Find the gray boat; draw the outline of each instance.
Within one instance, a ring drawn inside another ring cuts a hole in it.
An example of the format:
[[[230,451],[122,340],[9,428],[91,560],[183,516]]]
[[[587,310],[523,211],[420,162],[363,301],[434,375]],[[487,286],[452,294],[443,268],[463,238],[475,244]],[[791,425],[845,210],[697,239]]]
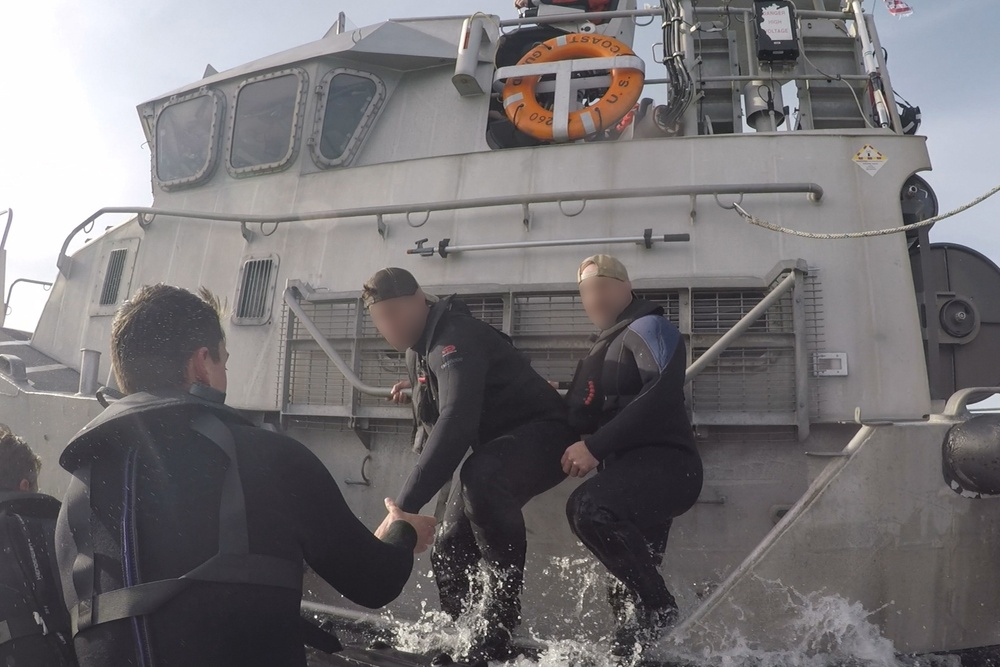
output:
[[[410,409],[386,402],[390,386],[405,374],[403,358],[379,337],[360,302],[360,285],[377,267],[404,266],[433,294],[460,294],[477,316],[507,332],[548,379],[568,381],[592,334],[576,295],[575,268],[586,254],[611,252],[628,266],[638,293],[661,304],[687,340],[687,401],[706,467],[705,489],[696,507],[676,522],[663,568],[685,619],[659,647],[666,660],[716,663],[737,654],[779,655],[782,651],[872,659],[851,648],[862,625],[878,655],[961,653],[1000,645],[1000,523],[997,416],[968,408],[1000,390],[1000,269],[974,249],[928,241],[938,210],[933,189],[919,174],[932,167],[914,108],[897,104],[873,19],[858,0],[667,1],[638,9],[635,0],[613,0],[602,13],[544,3],[519,19],[484,15],[398,19],[350,31],[341,19],[322,39],[202,78],[137,106],[151,153],[152,207],[105,207],[81,222],[63,242],[47,303],[33,334],[4,329],[0,350],[0,419],[32,443],[46,462],[41,484],[58,496],[69,481],[55,461],[68,439],[115,396],[108,349],[112,314],[139,286],[159,282],[212,289],[228,301],[229,406],[310,446],[340,482],[350,506],[373,527],[415,460]],[[528,505],[529,553],[524,609],[526,635],[550,642],[602,643],[610,629],[598,568],[567,529],[564,512],[570,481]],[[399,645],[421,653],[421,628],[435,634],[436,591],[422,559],[406,592],[390,609],[391,620],[414,622]],[[324,583],[311,576],[304,609],[336,618],[367,620]],[[134,217],[79,246],[79,236],[113,212]],[[548,60],[530,57],[542,42],[560,53]],[[591,44],[585,55],[563,46]]]

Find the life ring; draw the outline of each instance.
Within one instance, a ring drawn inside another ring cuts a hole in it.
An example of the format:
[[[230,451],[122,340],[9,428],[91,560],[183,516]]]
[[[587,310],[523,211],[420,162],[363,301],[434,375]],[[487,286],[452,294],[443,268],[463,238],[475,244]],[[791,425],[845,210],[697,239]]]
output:
[[[636,67],[616,67],[611,70],[611,84],[606,93],[592,105],[569,113],[566,138],[555,136],[553,112],[538,103],[535,92],[540,76],[525,76],[508,79],[503,89],[502,98],[506,116],[518,130],[538,139],[548,141],[564,139],[577,140],[612,127],[632,109],[641,96],[644,78],[644,70]],[[544,41],[520,59],[518,66],[567,60],[627,56],[637,60],[640,67],[642,62],[628,46],[613,38],[594,34],[572,33]]]

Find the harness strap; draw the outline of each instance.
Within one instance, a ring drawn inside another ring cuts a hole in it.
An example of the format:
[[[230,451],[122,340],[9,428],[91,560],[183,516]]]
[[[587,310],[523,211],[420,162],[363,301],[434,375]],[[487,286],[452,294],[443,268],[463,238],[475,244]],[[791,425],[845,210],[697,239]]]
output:
[[[152,614],[194,582],[247,584],[279,587],[301,592],[303,564],[282,558],[250,553],[245,503],[233,436],[229,428],[215,415],[205,412],[192,421],[191,428],[218,446],[228,456],[229,462],[223,481],[221,493],[218,553],[181,577],[144,583],[94,595],[93,551],[90,542],[90,523],[92,511],[89,500],[90,466],[78,471],[67,495],[68,521],[78,550],[73,569],[73,580],[79,602],[71,611],[73,635],[93,626],[127,618]]]
[[[44,624],[41,617],[37,612],[33,613],[26,613],[14,615],[0,621],[0,645],[29,636],[36,635],[44,635],[48,634],[47,629]]]

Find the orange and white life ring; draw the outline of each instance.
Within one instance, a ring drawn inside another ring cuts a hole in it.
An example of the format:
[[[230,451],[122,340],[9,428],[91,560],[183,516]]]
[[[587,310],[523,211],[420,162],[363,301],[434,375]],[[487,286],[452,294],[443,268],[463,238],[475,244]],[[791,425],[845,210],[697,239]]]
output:
[[[505,114],[518,130],[541,140],[577,140],[612,127],[630,111],[641,96],[644,79],[643,63],[628,46],[613,38],[596,34],[573,33],[547,40],[535,47],[518,62],[518,66],[569,60],[624,57],[640,66],[611,66],[611,84],[606,93],[596,102],[585,108],[569,112],[564,138],[554,131],[555,119],[552,111],[539,104],[535,91],[541,76],[522,76],[508,79],[503,89],[502,98]]]

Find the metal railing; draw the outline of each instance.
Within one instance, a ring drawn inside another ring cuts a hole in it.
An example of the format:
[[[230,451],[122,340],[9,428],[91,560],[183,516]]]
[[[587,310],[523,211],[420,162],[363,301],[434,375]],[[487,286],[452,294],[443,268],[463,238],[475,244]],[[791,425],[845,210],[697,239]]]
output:
[[[384,236],[387,228],[384,217],[390,215],[405,215],[410,227],[419,227],[426,223],[432,212],[466,210],[507,206],[522,206],[524,224],[528,226],[530,219],[530,206],[534,204],[576,202],[678,196],[703,196],[763,194],[807,194],[811,201],[819,203],[825,192],[819,184],[811,182],[790,182],[756,184],[748,183],[608,189],[585,192],[565,191],[542,194],[499,195],[490,197],[350,208],[283,214],[262,215],[167,209],[148,207],[107,207],[99,209],[72,230],[63,243],[57,261],[57,268],[68,278],[73,260],[66,252],[77,234],[92,226],[97,219],[108,214],[135,214],[141,227],[146,228],[153,224],[156,217],[170,217],[209,221],[240,223],[243,236],[249,243],[253,237],[248,224],[279,224],[349,218],[375,217],[377,231]],[[415,214],[423,214],[423,219],[416,223],[410,219]]]
[[[11,311],[10,304],[13,290],[16,285],[22,283],[40,285],[47,291],[52,287],[52,283],[50,282],[33,279],[20,278],[13,281],[9,286],[5,302],[4,303],[5,313],[9,315]]]

